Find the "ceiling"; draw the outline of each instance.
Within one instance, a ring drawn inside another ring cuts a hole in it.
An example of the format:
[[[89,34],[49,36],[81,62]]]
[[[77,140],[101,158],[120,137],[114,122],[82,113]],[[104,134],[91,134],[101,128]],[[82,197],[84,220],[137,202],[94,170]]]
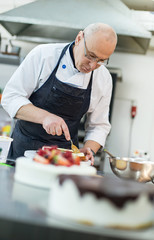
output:
[[[138,10],[142,10],[143,12],[143,10],[148,11],[154,11],[154,1],[152,0],[122,0],[124,4],[125,3],[130,9]]]
[[[154,11],[154,0],[121,0],[131,9],[137,10]],[[4,12],[16,7],[22,6],[22,5],[30,3],[34,1],[37,1],[35,0],[7,0],[3,1],[1,0],[0,5],[0,12]]]
[[[151,33],[147,31],[144,27],[133,20],[132,17],[131,12],[127,6],[119,0],[64,0],[39,0],[31,3],[0,14],[0,22],[9,33],[18,39],[37,42],[72,41],[80,29],[82,29],[90,23],[101,21],[110,25],[115,29],[118,35],[118,43],[117,50],[125,52],[145,53],[148,48],[151,37]],[[143,2],[140,0],[136,1],[132,0],[132,5],[135,2]],[[123,0],[123,2],[131,2],[129,1]]]

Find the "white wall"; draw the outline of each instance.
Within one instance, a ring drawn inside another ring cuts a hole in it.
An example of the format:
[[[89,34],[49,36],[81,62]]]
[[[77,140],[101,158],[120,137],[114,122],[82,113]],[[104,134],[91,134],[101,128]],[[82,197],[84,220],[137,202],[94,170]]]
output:
[[[154,109],[154,54],[154,50],[149,50],[146,55],[131,54],[121,53],[116,53],[111,57],[110,64],[111,67],[117,67],[122,69],[123,81],[117,83],[116,92],[116,98],[136,100],[137,104],[137,113],[133,126],[132,137],[131,150],[133,151],[137,149],[141,149],[146,151],[150,153],[152,159],[154,159]],[[123,132],[124,138],[125,140],[125,132]],[[121,148],[124,146],[119,146],[119,150]],[[121,123],[123,119],[121,116]],[[121,130],[119,126],[119,131]]]

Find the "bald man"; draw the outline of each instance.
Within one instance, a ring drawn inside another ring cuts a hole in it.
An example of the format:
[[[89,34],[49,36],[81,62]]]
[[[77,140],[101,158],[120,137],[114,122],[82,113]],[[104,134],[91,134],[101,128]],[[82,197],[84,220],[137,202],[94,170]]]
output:
[[[108,119],[109,113],[109,107],[112,89],[112,81],[110,73],[105,66],[108,64],[110,55],[114,52],[117,42],[117,36],[114,30],[108,25],[101,23],[96,23],[88,26],[82,31],[79,32],[74,42],[67,44],[64,43],[39,45],[30,52],[8,82],[4,90],[2,100],[2,105],[12,118],[18,119],[14,130],[12,136],[14,140],[10,148],[9,157],[14,159],[24,155],[24,151],[29,150],[36,150],[44,145],[57,145],[62,148],[71,148],[70,138],[77,147],[78,145],[78,130],[81,118],[86,114],[85,134],[84,145],[80,151],[86,155],[87,160],[94,162],[93,153],[97,152],[101,146],[104,146],[106,138],[110,130],[110,124]]]

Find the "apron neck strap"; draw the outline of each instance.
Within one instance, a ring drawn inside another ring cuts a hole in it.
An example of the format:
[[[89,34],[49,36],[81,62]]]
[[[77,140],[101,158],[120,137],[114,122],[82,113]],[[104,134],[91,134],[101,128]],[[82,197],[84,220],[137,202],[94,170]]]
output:
[[[65,53],[70,45],[71,44],[69,44],[65,46],[62,51],[56,66],[54,70],[54,72],[56,72],[58,68],[59,64]]]

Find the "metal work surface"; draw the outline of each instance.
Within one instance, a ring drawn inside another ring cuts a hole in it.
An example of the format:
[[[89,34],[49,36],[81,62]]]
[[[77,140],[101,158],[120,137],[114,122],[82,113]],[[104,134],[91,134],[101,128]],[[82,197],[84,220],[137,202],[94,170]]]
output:
[[[150,228],[146,230],[138,231],[129,231],[110,229],[106,229],[102,227],[94,226],[87,226],[64,220],[58,218],[54,216],[48,216],[48,199],[49,191],[47,190],[32,187],[18,183],[14,181],[14,168],[9,167],[0,165],[0,170],[0,230],[0,240],[11,240],[26,239],[31,240],[52,239],[57,240],[62,239],[79,240],[105,240],[122,239],[127,240],[132,239],[149,240],[153,240],[154,232],[154,228]]]

